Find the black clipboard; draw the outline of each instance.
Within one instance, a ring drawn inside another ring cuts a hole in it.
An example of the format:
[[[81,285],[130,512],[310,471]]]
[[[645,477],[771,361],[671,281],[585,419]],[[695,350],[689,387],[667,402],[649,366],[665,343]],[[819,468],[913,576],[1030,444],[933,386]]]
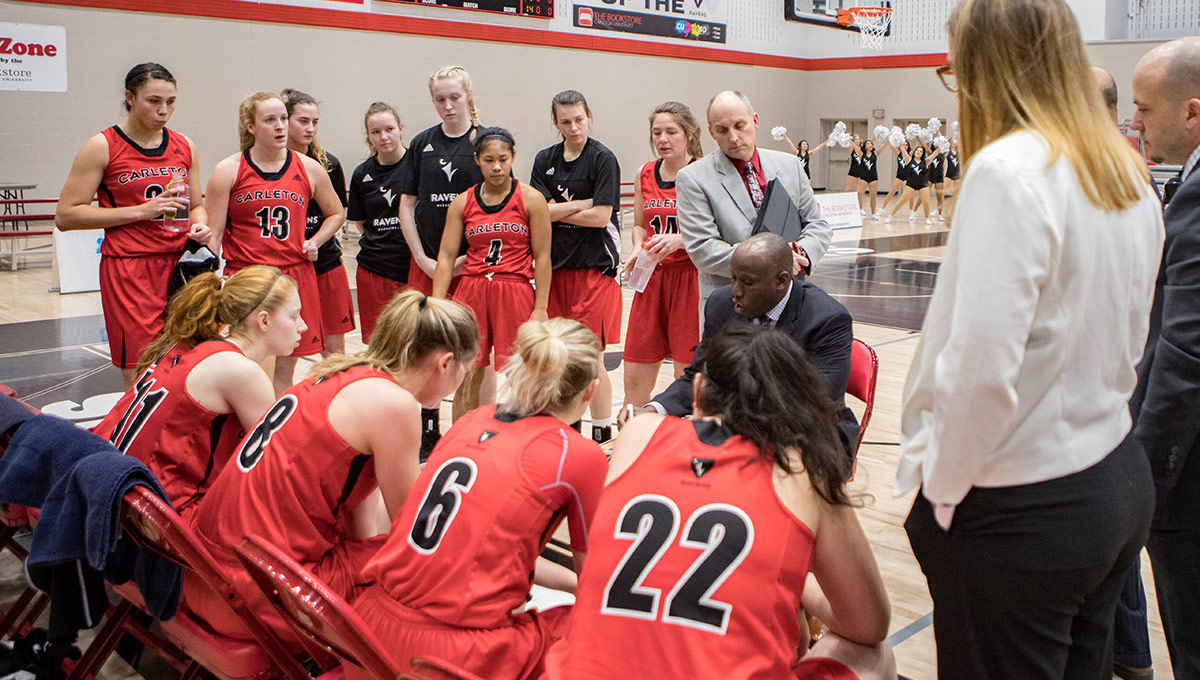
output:
[[[776,177],[768,183],[753,226],[752,235],[766,232],[775,233],[788,242],[795,242],[800,240],[803,230],[803,223],[791,195]]]

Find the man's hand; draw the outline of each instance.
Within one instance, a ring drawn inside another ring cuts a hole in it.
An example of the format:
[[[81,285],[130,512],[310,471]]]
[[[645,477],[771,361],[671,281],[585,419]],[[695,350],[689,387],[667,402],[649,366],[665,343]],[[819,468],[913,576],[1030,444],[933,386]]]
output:
[[[657,411],[651,406],[647,406],[637,407],[632,404],[627,404],[620,409],[617,418],[617,423],[618,429],[623,428],[626,423],[634,416],[645,413],[656,413]]]
[[[792,242],[791,245],[793,253],[793,276],[805,276],[810,266],[810,261],[803,249],[798,242]]]

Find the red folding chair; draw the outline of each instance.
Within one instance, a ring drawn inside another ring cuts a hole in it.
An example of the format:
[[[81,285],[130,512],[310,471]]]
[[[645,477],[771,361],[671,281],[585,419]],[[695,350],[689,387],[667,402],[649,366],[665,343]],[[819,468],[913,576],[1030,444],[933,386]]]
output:
[[[859,450],[872,415],[878,375],[878,360],[875,351],[862,340],[855,338],[852,343],[851,362],[850,373],[846,393],[864,402],[865,408],[860,421],[860,430],[856,444],[855,451]],[[855,457],[855,469],[858,461]]]
[[[222,680],[281,678],[285,680],[312,680],[310,676],[274,632],[259,620],[239,591],[222,576],[217,564],[192,531],[172,508],[145,487],[136,487],[125,495],[122,520],[126,533],[141,546],[183,566],[187,578],[196,578],[218,593],[253,634],[256,642],[237,640],[217,634],[182,608],[171,620],[162,622],[162,631],[167,640],[142,637],[148,632],[129,616],[135,607],[141,607],[142,600],[136,586],[130,582],[114,588],[124,598],[101,629],[70,676],[72,680],[93,677],[116,646],[123,632],[129,632],[168,658],[192,660],[184,674],[185,680],[197,676],[200,666]]]
[[[255,582],[278,612],[303,636],[324,647],[344,661],[364,669],[374,678],[385,680],[414,677],[402,673],[382,651],[385,647],[374,635],[358,614],[337,594],[332,591],[310,572],[275,546],[258,536],[248,536],[236,549],[237,555]],[[463,680],[482,680],[476,676],[448,662],[429,658],[411,660],[413,666],[435,673],[436,677]]]

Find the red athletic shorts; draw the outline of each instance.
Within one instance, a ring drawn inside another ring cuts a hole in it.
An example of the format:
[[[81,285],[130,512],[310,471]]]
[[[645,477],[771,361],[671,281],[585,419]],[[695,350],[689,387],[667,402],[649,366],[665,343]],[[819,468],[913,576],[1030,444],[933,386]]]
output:
[[[840,662],[828,657],[808,657],[793,666],[792,670],[798,680],[859,680],[858,676],[851,669]]]
[[[480,350],[475,363],[480,367],[489,365],[489,354],[495,350],[495,370],[502,371],[513,351],[519,326],[529,319],[534,307],[535,293],[529,280],[516,275],[495,275],[490,279],[485,276],[462,276],[453,297],[455,301],[472,309],[475,314],[480,333]]]
[[[432,295],[433,283],[432,278],[427,275],[421,269],[414,258],[411,257],[408,280],[408,287],[418,290],[428,295]],[[452,279],[449,289],[448,296],[453,296],[461,279],[461,276],[457,276]]]
[[[351,601],[371,584],[362,574],[362,569],[386,541],[388,535],[382,534],[368,539],[342,541],[334,546],[318,563],[306,563],[302,565],[316,576],[318,580],[347,601]],[[213,556],[221,573],[246,600],[249,610],[266,625],[278,634],[281,640],[298,651],[302,651],[301,642],[290,625],[274,609],[230,549],[219,546],[201,536],[200,540]],[[184,603],[189,612],[206,623],[215,632],[239,640],[253,640],[252,633],[226,603],[222,597],[205,586],[198,578],[189,577],[184,579]]]
[[[363,344],[368,344],[378,318],[384,308],[396,294],[408,289],[406,284],[369,272],[359,265],[356,272],[357,296]]]
[[[324,331],[321,315],[321,298],[314,268],[310,261],[302,264],[279,266],[281,273],[295,280],[301,303],[301,316],[307,327],[302,335],[300,343],[290,356],[295,357],[309,356],[319,354],[324,350]],[[226,277],[254,263],[226,261],[224,272]]]
[[[699,340],[699,298],[697,269],[689,262],[657,267],[643,293],[635,293],[631,304],[623,360],[635,363],[653,364],[669,357],[676,363],[689,365]]]
[[[596,335],[602,346],[619,343],[621,339],[622,296],[620,287],[614,278],[594,269],[559,269],[553,271],[549,295],[548,317],[564,317],[580,321]]]
[[[102,308],[112,363],[119,368],[135,368],[142,350],[160,334],[164,324],[169,280],[179,259],[179,254],[126,257],[102,256],[99,268],[99,279]]]
[[[383,645],[383,650],[402,672],[417,673],[410,665],[412,657],[431,657],[449,662],[489,680],[520,680],[541,677],[543,658],[550,645],[561,638],[570,610],[570,606],[561,606],[538,612],[527,612],[512,617],[510,625],[488,629],[452,627],[400,604],[379,586],[371,586],[364,591],[354,603],[354,607]],[[360,669],[346,663],[346,680],[369,680],[370,676]]]
[[[316,276],[319,291],[323,332],[327,335],[345,334],[355,329],[353,304],[346,271],[344,266],[340,264],[335,268]]]

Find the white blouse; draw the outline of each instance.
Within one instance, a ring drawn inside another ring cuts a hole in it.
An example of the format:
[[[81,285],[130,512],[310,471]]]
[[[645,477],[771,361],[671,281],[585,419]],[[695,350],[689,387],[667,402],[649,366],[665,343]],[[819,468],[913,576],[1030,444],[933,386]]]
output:
[[[943,262],[904,391],[901,450],[894,490],[898,496],[921,485],[942,528],[949,528],[954,508],[974,486],[995,487],[1027,484],[1064,476],[1092,466],[1118,445],[1131,426],[1127,403],[1136,383],[1135,367],[1144,349],[1164,234],[1161,209],[1149,183],[1140,203],[1122,212],[1108,212],[1090,203],[1066,157],[1048,164],[1048,150],[1039,134],[1023,130],[995,141],[976,154],[963,181]]]

